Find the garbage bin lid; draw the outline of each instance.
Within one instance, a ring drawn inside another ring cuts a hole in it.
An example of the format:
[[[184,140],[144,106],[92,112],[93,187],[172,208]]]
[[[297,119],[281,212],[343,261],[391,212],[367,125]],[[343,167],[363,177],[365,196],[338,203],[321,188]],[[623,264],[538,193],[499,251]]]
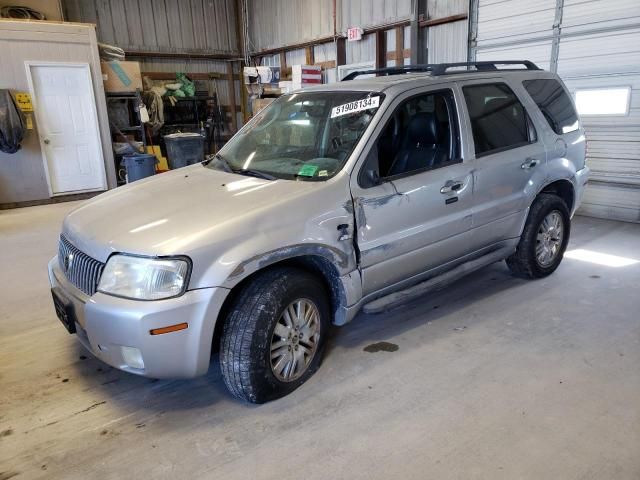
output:
[[[170,135],[165,135],[164,138],[175,138],[196,137],[200,137],[202,136],[198,133],[188,132],[177,132],[179,133],[168,134]]]

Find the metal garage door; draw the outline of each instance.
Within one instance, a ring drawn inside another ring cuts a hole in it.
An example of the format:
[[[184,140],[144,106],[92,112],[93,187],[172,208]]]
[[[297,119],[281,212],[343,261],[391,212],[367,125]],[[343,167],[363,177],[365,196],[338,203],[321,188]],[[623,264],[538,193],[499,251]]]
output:
[[[559,73],[573,94],[578,96],[582,119],[587,133],[588,147],[587,162],[593,172],[580,213],[599,217],[640,222],[640,0],[547,0],[536,2],[517,0],[473,0],[472,5],[472,18],[470,54],[479,60],[490,59],[530,59],[542,67]],[[616,102],[600,102],[614,94]]]

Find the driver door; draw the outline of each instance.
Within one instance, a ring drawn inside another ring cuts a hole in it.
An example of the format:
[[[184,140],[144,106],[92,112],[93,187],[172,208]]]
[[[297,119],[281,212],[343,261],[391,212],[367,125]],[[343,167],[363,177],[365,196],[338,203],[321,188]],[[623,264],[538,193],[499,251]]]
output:
[[[473,186],[472,166],[463,159],[456,95],[452,89],[413,90],[399,98],[370,140],[369,151],[360,167],[352,177],[351,186],[354,202],[358,243],[364,295],[396,287],[417,280],[417,276],[455,260],[469,252],[469,233],[472,226]]]

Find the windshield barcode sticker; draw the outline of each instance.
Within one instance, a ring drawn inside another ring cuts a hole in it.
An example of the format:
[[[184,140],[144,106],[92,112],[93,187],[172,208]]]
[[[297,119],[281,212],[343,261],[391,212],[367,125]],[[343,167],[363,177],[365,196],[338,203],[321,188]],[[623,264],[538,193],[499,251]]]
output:
[[[380,96],[374,96],[340,105],[332,108],[331,114],[331,118],[333,118],[348,114],[370,109],[376,108],[379,106]]]

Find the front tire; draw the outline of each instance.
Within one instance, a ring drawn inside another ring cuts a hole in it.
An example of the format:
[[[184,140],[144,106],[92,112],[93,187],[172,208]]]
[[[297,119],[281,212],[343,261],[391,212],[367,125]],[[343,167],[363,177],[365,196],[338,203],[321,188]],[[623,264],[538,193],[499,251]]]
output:
[[[323,284],[315,276],[295,268],[285,267],[271,269],[257,274],[236,298],[226,319],[221,341],[220,362],[224,381],[230,392],[236,397],[252,403],[263,403],[289,394],[312,376],[319,366],[326,337],[330,326],[330,310],[327,292]]]
[[[561,262],[569,240],[570,232],[570,214],[567,206],[563,200],[554,194],[541,193],[536,199],[531,207],[528,218],[515,253],[506,259],[507,265],[512,273],[516,276],[529,279],[546,277],[555,271]]]

